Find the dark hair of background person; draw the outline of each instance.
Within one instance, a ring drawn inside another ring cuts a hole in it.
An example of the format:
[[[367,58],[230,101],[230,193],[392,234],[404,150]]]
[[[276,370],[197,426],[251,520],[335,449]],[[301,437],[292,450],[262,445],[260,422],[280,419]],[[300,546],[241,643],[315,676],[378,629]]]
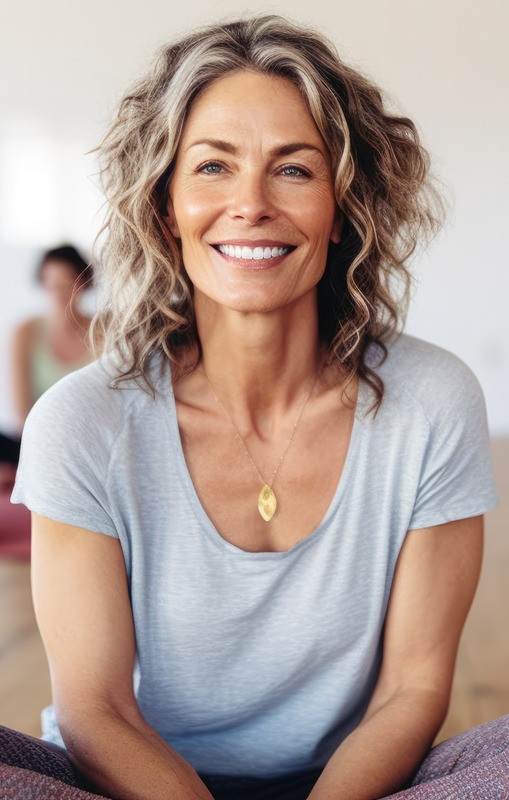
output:
[[[93,268],[91,264],[86,261],[80,253],[73,245],[68,244],[64,244],[54,248],[50,249],[44,252],[39,262],[36,273],[36,278],[39,283],[42,283],[42,278],[45,265],[51,261],[53,262],[58,261],[67,264],[73,268],[79,281],[80,286],[91,284],[93,280]]]

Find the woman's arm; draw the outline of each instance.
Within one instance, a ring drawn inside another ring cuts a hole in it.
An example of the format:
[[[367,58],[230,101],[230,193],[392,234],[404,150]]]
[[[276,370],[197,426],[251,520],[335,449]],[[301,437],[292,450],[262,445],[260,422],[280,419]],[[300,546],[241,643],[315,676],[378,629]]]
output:
[[[35,611],[49,661],[54,703],[60,729],[71,759],[94,788],[120,800],[211,800],[211,795],[192,767],[168,745],[142,718],[133,693],[133,670],[135,655],[135,639],[124,562],[119,541],[110,537],[53,521],[33,514],[32,580]]]
[[[335,752],[309,796],[309,800],[374,800],[397,790],[410,778],[428,751],[446,715],[460,634],[477,586],[482,556],[483,518],[476,517],[408,533],[398,561],[386,622],[382,669],[371,701],[363,720]]]
[[[30,371],[30,357],[34,334],[34,320],[29,320],[16,328],[13,334],[11,346],[11,378],[14,407],[18,418],[18,422],[21,429],[34,402]]]

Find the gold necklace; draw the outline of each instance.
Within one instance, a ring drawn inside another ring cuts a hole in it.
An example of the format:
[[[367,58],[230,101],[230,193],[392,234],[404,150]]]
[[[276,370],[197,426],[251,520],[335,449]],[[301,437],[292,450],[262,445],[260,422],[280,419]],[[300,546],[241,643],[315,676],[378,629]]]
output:
[[[296,430],[307,404],[309,399],[318,380],[318,374],[307,393],[294,425],[288,442],[283,452],[280,456],[271,478],[268,482],[264,480],[249,451],[244,439],[240,433],[230,413],[224,404],[219,398],[215,392],[210,380],[203,370],[201,370],[211,389],[215,401],[222,407],[235,431],[237,440],[243,447],[244,451],[259,479],[261,480],[263,487],[258,497],[258,510],[263,519],[268,522],[272,519],[277,507],[277,501],[276,496],[272,488],[279,470],[287,454],[294,437]]]

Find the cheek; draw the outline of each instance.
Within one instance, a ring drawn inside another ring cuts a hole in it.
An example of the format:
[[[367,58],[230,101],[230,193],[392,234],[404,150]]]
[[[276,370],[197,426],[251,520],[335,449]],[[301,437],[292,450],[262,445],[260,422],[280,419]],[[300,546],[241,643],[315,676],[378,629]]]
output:
[[[208,190],[204,191],[203,187],[188,186],[180,187],[176,185],[170,196],[170,201],[168,206],[170,223],[179,230],[178,236],[183,238],[206,229],[222,207],[221,192]]]
[[[292,216],[294,221],[298,226],[307,231],[309,236],[316,240],[324,239],[328,242],[333,229],[336,213],[336,205],[333,193],[326,185],[316,185],[300,195],[286,198],[284,206]]]
[[[296,225],[304,233],[313,252],[320,251],[328,248],[330,243],[334,236],[334,210],[324,207],[320,210],[305,210],[298,220],[294,218]]]
[[[52,294],[59,295],[63,295],[71,293],[73,289],[74,284],[60,283],[43,283],[43,288],[48,292]]]
[[[198,197],[194,198],[190,198],[184,203],[180,202],[175,208],[171,217],[172,223],[172,232],[183,240],[189,239],[198,234],[207,226],[208,214],[208,206]]]

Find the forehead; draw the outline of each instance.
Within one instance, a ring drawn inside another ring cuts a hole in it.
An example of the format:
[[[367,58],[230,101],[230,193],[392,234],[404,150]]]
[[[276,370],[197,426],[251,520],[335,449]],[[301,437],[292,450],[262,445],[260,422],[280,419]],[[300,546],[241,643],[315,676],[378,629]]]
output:
[[[72,264],[66,261],[58,259],[47,259],[42,265],[41,270],[41,274],[55,276],[61,276],[67,278],[67,277],[75,279],[77,273]]]
[[[219,138],[217,134],[246,135],[257,133],[266,138],[295,139],[297,134],[304,136],[313,144],[323,146],[323,140],[299,89],[290,79],[243,70],[238,70],[214,81],[205,88],[191,106],[184,129],[181,144],[185,147],[191,145],[193,140],[201,136]]]

